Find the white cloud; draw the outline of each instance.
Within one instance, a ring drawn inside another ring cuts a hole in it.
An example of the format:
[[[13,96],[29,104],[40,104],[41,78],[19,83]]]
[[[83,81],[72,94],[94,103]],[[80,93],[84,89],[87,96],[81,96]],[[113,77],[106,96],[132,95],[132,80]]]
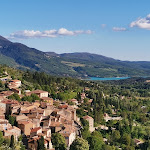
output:
[[[131,22],[130,27],[136,27],[144,29],[150,30],[150,14],[148,15],[144,18],[139,18],[135,21]]]
[[[12,39],[22,39],[37,38],[41,38],[45,37],[49,38],[53,38],[61,36],[72,36],[82,34],[90,34],[94,33],[90,30],[79,30],[71,31],[64,28],[59,28],[61,29],[55,30],[56,29],[42,31],[41,33],[41,31],[27,30],[22,31],[18,31],[14,33],[10,34],[9,38]]]
[[[118,31],[116,32],[121,31],[127,31],[127,29],[123,27],[113,27],[112,30],[114,31]]]
[[[59,29],[57,33],[59,34],[57,35],[74,35],[75,33],[75,32],[67,30],[68,29],[62,28],[60,29]]]

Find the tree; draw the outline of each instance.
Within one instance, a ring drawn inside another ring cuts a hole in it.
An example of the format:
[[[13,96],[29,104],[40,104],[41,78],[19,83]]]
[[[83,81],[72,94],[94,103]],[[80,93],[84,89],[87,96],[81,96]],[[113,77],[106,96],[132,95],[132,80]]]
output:
[[[11,95],[7,98],[9,99],[18,100],[16,101],[21,101],[21,100],[18,94],[16,93],[15,93]]]
[[[131,144],[131,139],[130,135],[125,133],[126,134],[123,134],[122,138],[121,142],[122,140],[122,143],[128,146]]]
[[[38,150],[45,150],[44,141],[44,137],[42,135],[41,137],[38,141]]]
[[[70,147],[70,150],[89,150],[89,148],[88,141],[83,139],[84,138],[76,138],[73,142]]]
[[[91,136],[89,135],[91,134],[89,130],[89,127],[85,126],[84,129],[83,128],[81,133],[83,138],[86,139]]]
[[[37,95],[33,93],[32,95],[31,93],[32,101],[39,100],[41,99],[37,96]]]
[[[4,141],[4,139],[2,131],[0,131],[0,145],[2,145]]]
[[[15,145],[14,141],[15,143],[14,139],[14,135],[11,136],[10,147],[13,149]]]
[[[101,150],[115,150],[117,149],[113,146],[107,145],[103,145],[103,149]]]
[[[66,146],[65,139],[60,133],[53,133],[52,136],[52,143],[55,149],[58,150],[66,150]]]
[[[22,101],[27,101],[32,102],[32,97],[30,96],[24,96],[22,99]]]
[[[4,145],[5,145],[9,146],[10,144],[10,138],[4,138],[4,143],[3,141]]]
[[[118,130],[114,130],[116,131],[113,131],[112,136],[112,138],[114,142],[118,142],[120,138],[121,138],[120,133]]]
[[[81,93],[79,91],[77,94],[77,100],[80,101],[81,99]]]
[[[16,117],[9,115],[9,119],[8,119],[10,124],[13,126],[15,125],[16,127],[17,122],[16,121]]]
[[[102,146],[104,143],[103,142],[103,138],[101,134],[98,132],[96,131],[92,133],[91,137],[88,138],[88,142],[90,146],[90,150],[102,150]]]
[[[22,141],[20,145],[20,150],[26,150],[25,145],[23,145]]]
[[[83,128],[81,134],[82,132],[82,136],[84,139],[88,139],[86,138],[90,137],[89,124],[90,123],[86,120],[82,118],[81,117],[81,121]]]

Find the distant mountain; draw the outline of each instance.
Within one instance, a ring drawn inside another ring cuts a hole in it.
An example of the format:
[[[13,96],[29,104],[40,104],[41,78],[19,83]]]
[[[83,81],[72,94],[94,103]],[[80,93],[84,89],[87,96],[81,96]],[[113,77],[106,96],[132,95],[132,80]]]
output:
[[[135,62],[115,60],[115,59],[107,57],[101,55],[86,53],[69,53],[59,54],[52,52],[43,52],[33,48],[27,47],[26,45],[19,43],[14,43],[8,40],[1,36],[0,37],[0,64],[6,64],[12,67],[13,67],[26,70],[26,69],[30,69],[35,71],[41,71],[52,74],[53,75],[63,76],[82,77],[87,77],[91,76],[100,77],[104,77],[125,76],[150,76],[150,62],[141,62],[139,61]]]

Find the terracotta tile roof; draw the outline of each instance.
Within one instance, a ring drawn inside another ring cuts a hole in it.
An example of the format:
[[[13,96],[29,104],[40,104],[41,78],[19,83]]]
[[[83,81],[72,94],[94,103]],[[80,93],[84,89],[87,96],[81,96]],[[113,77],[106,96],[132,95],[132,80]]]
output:
[[[38,127],[31,129],[31,133],[36,132],[41,129],[41,127]]]
[[[40,99],[45,100],[52,100],[53,102],[53,98],[47,97],[43,97]]]
[[[35,90],[30,93],[49,93],[47,91],[39,90]]]
[[[19,80],[12,80],[9,82],[22,82]]]
[[[15,92],[9,91],[2,91],[1,93],[0,91],[0,96],[9,96],[13,94]]]
[[[59,122],[51,122],[50,126],[57,127],[64,126]]]
[[[68,105],[61,105],[57,107],[60,109],[67,109],[68,107]]]
[[[83,119],[93,119],[93,118],[87,115],[88,116],[84,116]]]
[[[29,113],[29,110],[22,110],[20,113],[24,114]]]
[[[25,125],[33,122],[25,120],[24,120],[20,120],[19,119],[18,124],[23,124]]]
[[[43,136],[44,138],[45,134],[43,133],[39,133],[36,135],[41,136]]]
[[[5,98],[5,96],[0,96],[0,100],[4,100]]]
[[[34,137],[33,137],[27,141],[29,142],[27,143],[31,143],[40,139],[40,137],[36,136]]]
[[[72,102],[78,102],[77,99],[71,99]]]
[[[7,104],[19,104],[19,102],[15,100],[7,99],[6,100],[2,100],[1,102]]]
[[[70,136],[70,134],[75,132],[75,128],[73,126],[69,125],[65,125],[65,129],[61,131],[60,130],[60,134],[61,134],[66,137]]]

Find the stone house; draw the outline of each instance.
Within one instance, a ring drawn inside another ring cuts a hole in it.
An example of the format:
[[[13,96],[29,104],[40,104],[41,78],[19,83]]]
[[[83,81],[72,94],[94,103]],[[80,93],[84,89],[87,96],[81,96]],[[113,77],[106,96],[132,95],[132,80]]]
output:
[[[29,136],[32,128],[33,128],[33,123],[30,121],[23,120],[19,120],[18,123],[18,128],[20,128],[23,133],[27,136]]]
[[[39,90],[33,90],[35,91],[27,92],[26,95],[29,96],[32,94],[36,94],[39,98],[48,97],[48,92],[47,91]]]
[[[30,137],[31,138],[39,134],[40,133],[42,133],[42,128],[41,127],[37,127],[32,129],[31,128]]]
[[[13,127],[7,130],[4,130],[4,135],[5,137],[9,137],[10,139],[11,135],[14,135],[14,137],[17,141],[18,139],[18,138],[21,134],[21,130],[18,128],[14,126]]]
[[[41,100],[45,102],[49,103],[49,105],[53,105],[53,100],[54,102],[53,98],[46,97],[42,97]]]
[[[87,115],[88,116],[84,116],[83,119],[87,120],[89,123],[89,131],[92,132],[95,130],[94,125],[94,119],[91,117]]]
[[[76,132],[74,127],[70,125],[65,125],[64,127],[65,129],[60,131],[59,133],[63,135],[65,138],[66,144],[69,148],[70,146],[75,139],[76,137]]]

